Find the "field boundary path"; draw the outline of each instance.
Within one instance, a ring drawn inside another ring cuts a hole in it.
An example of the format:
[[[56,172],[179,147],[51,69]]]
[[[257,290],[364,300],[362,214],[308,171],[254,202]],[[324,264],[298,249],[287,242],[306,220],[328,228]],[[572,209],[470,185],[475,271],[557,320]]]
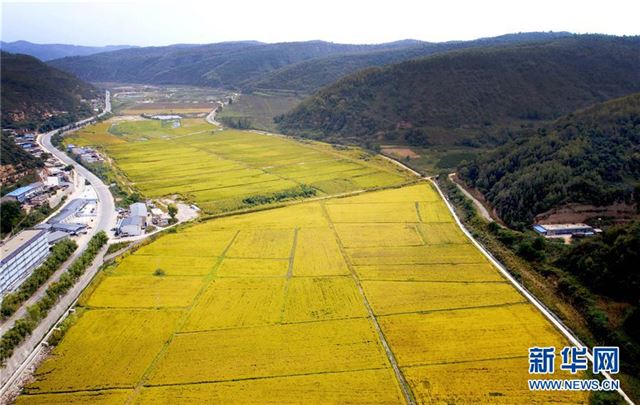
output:
[[[384,351],[387,358],[393,370],[394,374],[404,396],[405,401],[409,405],[415,405],[416,403],[412,390],[397,362],[397,360],[378,321],[378,319],[365,293],[361,282],[354,269],[350,258],[336,230],[335,225],[327,211],[326,207],[324,203],[320,203],[323,214],[328,223],[330,228],[333,233],[341,253],[349,270],[350,276],[357,288],[361,299],[368,313],[368,317],[372,322]]]
[[[474,238],[461,221],[451,204],[438,185],[433,179],[429,179],[435,187],[451,213],[456,223],[469,239],[500,272],[518,291],[545,316],[562,335],[568,339],[571,344],[579,348],[586,348],[588,360],[593,364],[593,357],[588,347],[586,347],[560,319],[540,301],[522,285],[518,282],[500,262],[478,242]],[[617,391],[627,403],[633,405],[633,402],[620,387]],[[608,380],[612,381],[613,379],[609,373],[603,371],[602,374]]]

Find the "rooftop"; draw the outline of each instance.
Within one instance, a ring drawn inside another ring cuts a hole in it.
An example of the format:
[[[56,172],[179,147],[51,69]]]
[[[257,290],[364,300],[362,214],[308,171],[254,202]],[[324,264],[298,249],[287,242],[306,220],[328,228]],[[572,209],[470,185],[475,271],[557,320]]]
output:
[[[47,222],[51,224],[55,224],[63,221],[68,217],[75,214],[79,210],[88,202],[84,199],[73,199],[66,205],[61,209],[59,213],[47,221]]]
[[[139,216],[130,216],[125,218],[124,218],[120,224],[121,228],[128,225],[134,225],[142,227],[143,223],[143,218]]]
[[[0,262],[4,263],[18,253],[27,246],[34,240],[47,231],[34,229],[35,230],[26,230],[22,231],[12,238],[8,240],[5,244],[1,246],[2,258]]]
[[[133,216],[137,216],[146,217],[147,215],[147,209],[145,204],[143,203],[135,203],[130,205],[130,215]]]
[[[36,182],[19,188],[7,194],[7,196],[17,197],[18,196],[30,191],[34,189],[42,186],[42,182]]]
[[[566,224],[539,224],[535,226],[537,227],[541,227],[545,229],[546,230],[562,230],[575,229],[577,228],[582,229],[587,228],[591,229],[592,227],[586,224],[582,223],[570,223]]]

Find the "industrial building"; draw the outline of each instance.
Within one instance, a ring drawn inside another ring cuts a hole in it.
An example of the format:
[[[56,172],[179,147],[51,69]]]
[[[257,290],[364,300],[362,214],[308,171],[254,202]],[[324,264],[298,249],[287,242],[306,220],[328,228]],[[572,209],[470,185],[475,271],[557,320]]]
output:
[[[83,199],[73,199],[66,205],[60,210],[61,211],[46,222],[50,224],[68,223],[75,219],[76,213],[82,209],[88,202],[87,200]]]
[[[40,182],[36,182],[30,184],[26,186],[21,187],[7,194],[5,197],[14,199],[21,203],[25,202],[27,200],[31,197],[41,192],[44,188],[44,184]]]
[[[4,296],[7,293],[16,289],[24,279],[28,277],[35,268],[46,258],[49,253],[49,244],[46,230],[26,230],[19,233],[8,241],[1,247],[2,257],[0,260],[0,295]]]
[[[135,236],[142,235],[147,225],[147,217],[148,213],[146,205],[143,203],[135,203],[129,206],[129,215],[119,221],[116,228],[116,233],[121,236]]]
[[[599,229],[595,229],[588,225],[581,223],[575,224],[537,224],[533,227],[535,231],[544,236],[550,238],[555,237],[578,236],[590,236],[600,231]]]

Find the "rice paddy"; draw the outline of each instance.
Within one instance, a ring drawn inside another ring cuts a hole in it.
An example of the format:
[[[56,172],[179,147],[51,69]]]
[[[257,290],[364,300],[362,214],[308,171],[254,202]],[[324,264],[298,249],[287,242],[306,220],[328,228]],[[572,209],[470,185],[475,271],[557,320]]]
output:
[[[248,403],[406,403],[406,392],[418,403],[503,403],[588,402],[588,394],[577,392],[530,392],[527,387],[529,346],[565,346],[567,342],[540,313],[515,290],[458,229],[446,207],[429,182],[415,185],[213,219],[162,237],[126,257],[107,270],[83,302],[85,309],[49,358],[39,368],[17,403],[62,403],[92,400],[113,403],[184,403],[203,402]],[[161,278],[152,273],[156,266],[167,270]]]
[[[209,214],[231,211],[253,205],[249,200],[253,197],[270,197],[277,193],[287,193],[288,198],[296,198],[298,189],[304,185],[310,187],[316,195],[321,196],[403,184],[411,179],[408,173],[389,162],[355,147],[337,149],[319,142],[299,141],[275,135],[266,135],[250,131],[218,130],[202,119],[183,119],[169,122],[155,120],[109,121],[90,126],[65,138],[64,144],[93,145],[102,149],[108,154],[126,186],[149,198],[179,195],[185,200],[194,202]]]

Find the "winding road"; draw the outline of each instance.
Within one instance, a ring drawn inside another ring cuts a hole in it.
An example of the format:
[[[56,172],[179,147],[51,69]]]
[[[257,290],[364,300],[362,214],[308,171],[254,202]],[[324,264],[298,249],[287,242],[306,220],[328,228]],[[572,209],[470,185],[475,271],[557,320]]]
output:
[[[46,317],[20,346],[16,348],[11,358],[7,359],[6,364],[0,371],[0,394],[3,400],[7,391],[12,387],[14,382],[41,352],[43,347],[40,343],[66,314],[83,290],[89,283],[99,269],[103,258],[105,247],[92,264],[79,279],[76,284],[52,309]],[[73,165],[78,175],[89,181],[97,194],[98,202],[96,221],[87,238],[83,238],[74,254],[74,258],[81,254],[86,248],[91,236],[101,231],[107,232],[115,226],[117,218],[114,200],[108,186],[87,169],[53,146],[51,139],[54,134],[60,130],[65,131],[90,123],[97,118],[92,117],[53,131],[38,136],[38,142],[42,148],[59,159],[66,164]],[[17,319],[25,313],[26,306],[24,304],[11,318],[4,322],[1,329],[3,333],[10,328]],[[105,97],[105,109],[97,117],[102,117],[111,112],[110,93],[106,90]],[[42,286],[28,301],[35,302],[45,294],[47,286]],[[61,275],[74,260],[68,260],[56,274]]]

